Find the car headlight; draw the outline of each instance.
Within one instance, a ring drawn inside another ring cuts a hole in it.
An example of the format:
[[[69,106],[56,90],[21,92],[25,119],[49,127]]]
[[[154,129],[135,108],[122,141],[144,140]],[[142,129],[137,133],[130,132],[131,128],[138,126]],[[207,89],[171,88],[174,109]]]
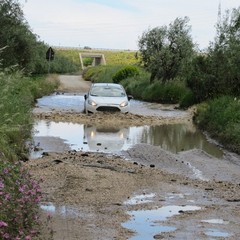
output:
[[[127,103],[129,102],[125,101],[121,103],[120,106],[121,107],[125,107],[129,104]]]
[[[92,100],[88,100],[88,104],[92,106],[97,106],[97,103],[96,102]]]

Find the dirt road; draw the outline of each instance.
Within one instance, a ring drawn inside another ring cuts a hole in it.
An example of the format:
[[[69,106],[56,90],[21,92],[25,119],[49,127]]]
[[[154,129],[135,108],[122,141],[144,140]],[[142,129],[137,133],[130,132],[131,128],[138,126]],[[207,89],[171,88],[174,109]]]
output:
[[[131,219],[132,214],[137,222],[137,210],[146,210],[142,216],[147,218],[141,228],[145,232],[154,231],[146,237],[136,236],[134,239],[240,239],[240,230],[239,226],[240,218],[240,177],[239,156],[226,152],[223,159],[216,159],[199,150],[194,150],[173,154],[155,146],[140,144],[127,151],[123,152],[121,156],[115,156],[99,153],[68,151],[64,153],[51,153],[41,158],[28,161],[24,164],[32,173],[34,177],[44,179],[42,185],[44,196],[42,207],[53,215],[51,226],[54,232],[54,239],[59,240],[64,239],[68,240],[79,239],[83,240],[96,239],[106,240],[115,239],[123,240],[134,236],[134,232],[125,227],[138,226],[139,222],[129,224],[125,222]],[[127,116],[98,114],[90,117],[83,114],[58,112],[35,114],[39,118],[49,118],[58,121],[67,121],[106,125],[113,124],[137,125],[169,123],[191,121],[192,111],[186,117],[177,119],[166,119],[154,117],[147,117],[131,114]],[[61,84],[59,91],[85,92],[89,84],[85,82],[78,76],[60,76]],[[157,220],[150,222],[151,216],[147,216],[151,210],[162,210],[167,209],[168,218],[163,218],[160,214]],[[48,239],[47,233],[43,233],[44,239]],[[146,227],[149,223],[151,231]]]
[[[59,91],[66,92],[86,92],[88,91],[91,84],[92,83],[88,81],[84,81],[81,76],[82,75],[77,76],[73,75],[60,75],[59,78],[60,83],[59,90]]]

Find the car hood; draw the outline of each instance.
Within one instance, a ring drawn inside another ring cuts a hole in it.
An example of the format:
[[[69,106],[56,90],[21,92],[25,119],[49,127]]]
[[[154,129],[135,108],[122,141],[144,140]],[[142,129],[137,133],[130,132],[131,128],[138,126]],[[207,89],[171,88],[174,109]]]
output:
[[[91,100],[95,101],[98,104],[105,104],[118,105],[124,101],[128,101],[127,97],[99,97],[91,96]]]

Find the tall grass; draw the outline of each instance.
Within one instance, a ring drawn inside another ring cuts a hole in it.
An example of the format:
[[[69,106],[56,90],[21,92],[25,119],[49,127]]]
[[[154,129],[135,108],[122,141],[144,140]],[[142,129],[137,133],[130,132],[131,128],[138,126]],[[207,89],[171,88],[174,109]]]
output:
[[[1,121],[0,130],[0,151],[4,157],[10,160],[14,160],[20,158],[24,158],[25,146],[25,141],[30,137],[31,133],[32,126],[33,120],[32,116],[31,109],[34,103],[35,99],[43,94],[46,94],[52,91],[55,86],[56,88],[57,82],[54,83],[46,82],[44,78],[39,77],[37,78],[33,78],[23,77],[20,72],[11,72],[13,73],[0,72],[0,83],[1,87],[0,92],[0,123]]]
[[[202,129],[207,130],[211,135],[219,140],[225,146],[231,150],[236,151],[234,152],[240,153],[240,99],[235,98],[230,96],[223,96],[210,101],[206,104],[200,104],[198,107],[198,111],[196,117],[196,121]]]
[[[1,121],[0,130],[0,239],[27,239],[29,240],[38,235],[42,223],[39,221],[38,210],[39,212],[38,204],[41,198],[41,191],[38,184],[22,166],[21,161],[25,160],[27,151],[25,144],[27,139],[31,137],[32,123],[33,125],[32,107],[36,98],[51,92],[58,86],[58,82],[54,76],[50,78],[40,77],[31,78],[25,77],[19,72],[6,71],[0,71],[0,123]]]

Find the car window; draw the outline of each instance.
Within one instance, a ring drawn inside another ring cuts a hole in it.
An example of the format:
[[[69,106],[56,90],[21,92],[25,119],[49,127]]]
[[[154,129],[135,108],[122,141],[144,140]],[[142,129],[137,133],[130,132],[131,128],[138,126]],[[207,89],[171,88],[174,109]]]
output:
[[[121,97],[126,96],[126,94],[124,90],[120,87],[116,86],[93,86],[91,90],[90,95],[94,96],[105,97]]]

